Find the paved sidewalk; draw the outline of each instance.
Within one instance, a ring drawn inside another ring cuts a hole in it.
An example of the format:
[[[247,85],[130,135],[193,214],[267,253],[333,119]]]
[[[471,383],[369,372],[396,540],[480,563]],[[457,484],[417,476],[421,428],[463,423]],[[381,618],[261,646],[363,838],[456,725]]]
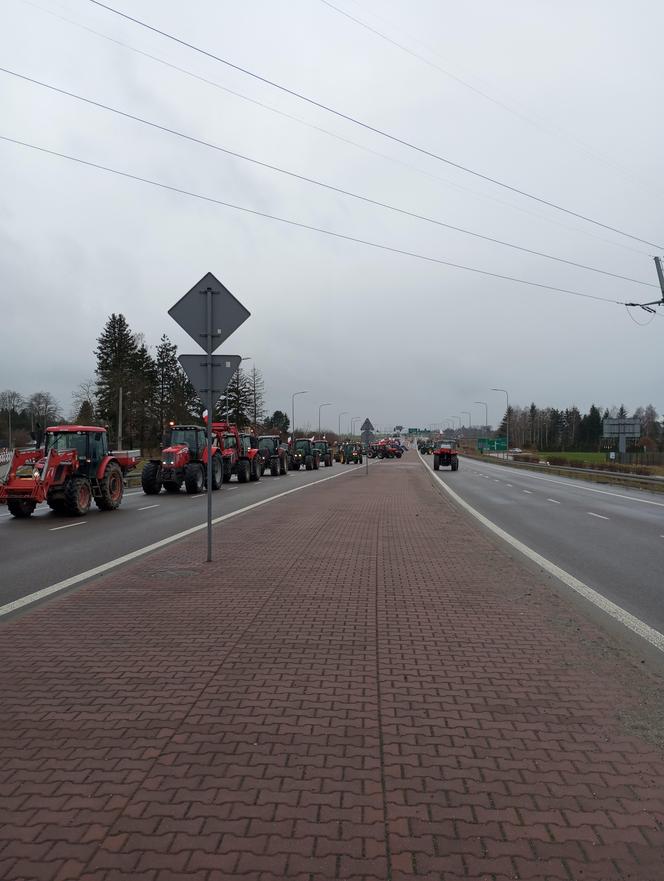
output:
[[[650,708],[662,694],[661,681],[553,592],[487,538],[439,492],[413,454],[304,491],[227,522],[217,533],[217,564],[202,564],[203,536],[183,541],[0,626],[0,878],[75,881],[198,879],[208,881],[468,879],[578,881],[660,881],[664,876],[664,752],[661,725]]]

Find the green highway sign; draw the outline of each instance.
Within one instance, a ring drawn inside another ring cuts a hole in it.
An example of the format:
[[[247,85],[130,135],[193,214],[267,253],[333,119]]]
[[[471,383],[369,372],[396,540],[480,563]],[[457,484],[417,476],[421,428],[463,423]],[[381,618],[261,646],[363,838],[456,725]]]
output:
[[[507,451],[507,437],[499,437],[497,438],[478,438],[478,449],[482,451]]]

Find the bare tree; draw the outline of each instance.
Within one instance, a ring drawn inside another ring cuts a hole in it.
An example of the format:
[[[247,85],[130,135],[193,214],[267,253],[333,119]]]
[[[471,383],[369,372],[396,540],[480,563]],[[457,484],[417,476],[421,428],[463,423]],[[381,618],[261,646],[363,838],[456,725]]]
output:
[[[79,384],[77,388],[72,394],[72,401],[71,418],[74,422],[78,421],[78,417],[81,412],[92,413],[92,416],[87,417],[86,421],[94,420],[96,417],[96,379],[90,378]]]
[[[49,423],[53,423],[58,420],[60,413],[60,405],[50,392],[40,391],[32,394],[28,400],[28,407],[33,425],[33,429],[41,428],[43,430]]]
[[[7,416],[8,438],[8,444],[11,449],[12,446],[12,413],[21,411],[25,405],[25,401],[20,393],[14,390],[8,389],[0,392],[0,411],[6,411]]]

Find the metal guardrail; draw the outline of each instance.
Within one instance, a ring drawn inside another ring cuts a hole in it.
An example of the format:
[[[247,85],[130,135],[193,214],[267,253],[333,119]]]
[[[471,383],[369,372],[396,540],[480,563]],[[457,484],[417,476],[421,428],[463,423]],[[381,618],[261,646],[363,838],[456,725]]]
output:
[[[575,476],[592,482],[631,486],[657,492],[664,492],[664,478],[650,476],[625,474],[589,468],[581,468],[565,466],[549,465],[537,463],[518,462],[497,457],[478,456],[461,453],[468,458],[479,461],[488,461],[492,463],[524,470],[538,470],[561,476]]]

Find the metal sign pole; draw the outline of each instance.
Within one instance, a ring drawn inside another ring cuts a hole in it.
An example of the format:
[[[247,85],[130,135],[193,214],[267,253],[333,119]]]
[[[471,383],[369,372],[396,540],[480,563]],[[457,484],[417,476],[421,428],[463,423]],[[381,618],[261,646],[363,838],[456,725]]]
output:
[[[212,562],[212,441],[213,401],[213,385],[212,374],[213,370],[212,341],[212,289],[208,286],[206,290],[207,306],[207,382],[208,386],[207,395],[207,408],[208,412],[207,421],[207,561]]]

